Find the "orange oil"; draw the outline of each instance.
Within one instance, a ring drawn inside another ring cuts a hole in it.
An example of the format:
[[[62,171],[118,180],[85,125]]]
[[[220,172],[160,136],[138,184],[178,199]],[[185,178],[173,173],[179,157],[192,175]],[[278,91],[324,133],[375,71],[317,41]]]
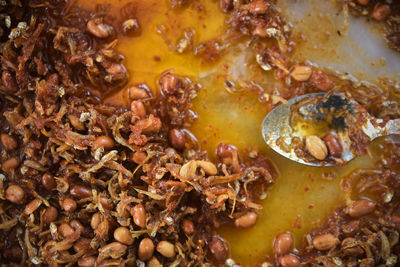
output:
[[[332,168],[319,168],[304,166],[283,158],[267,148],[261,136],[261,122],[267,112],[267,107],[258,101],[257,95],[246,92],[229,93],[225,88],[224,79],[235,67],[251,68],[254,61],[254,54],[249,61],[245,50],[239,46],[226,51],[221,59],[213,64],[206,64],[190,53],[181,54],[170,50],[156,29],[159,25],[164,25],[169,38],[174,44],[182,36],[185,28],[189,27],[195,30],[195,42],[197,43],[216,38],[225,32],[227,15],[220,11],[218,1],[196,1],[184,10],[175,11],[169,10],[168,0],[136,0],[137,8],[137,18],[142,28],[142,34],[137,37],[119,39],[118,49],[125,57],[125,63],[130,75],[130,84],[144,82],[153,90],[157,90],[157,81],[163,71],[173,69],[175,73],[187,76],[201,83],[203,87],[194,101],[194,108],[199,117],[190,130],[194,133],[202,144],[202,148],[208,151],[210,159],[214,157],[214,152],[219,142],[231,143],[240,149],[251,148],[269,156],[276,165],[280,174],[276,182],[269,191],[266,199],[260,202],[263,206],[258,223],[252,229],[237,229],[232,226],[225,226],[219,229],[220,234],[230,242],[232,259],[244,266],[253,266],[263,262],[267,254],[271,253],[274,237],[281,232],[292,231],[297,247],[301,246],[304,234],[322,223],[333,210],[344,202],[344,195],[339,186],[341,178],[358,168],[371,165],[379,156],[358,158],[344,167]],[[272,76],[262,71],[257,70],[252,72],[254,78],[268,93],[279,87]],[[110,103],[128,104],[125,89],[105,100]],[[123,0],[106,1],[111,4],[110,13],[118,14],[119,8],[129,1]],[[93,9],[95,3],[104,3],[104,0],[88,1],[79,0],[78,3],[85,8]],[[239,78],[241,73],[229,75]],[[330,174],[328,180],[326,174]]]

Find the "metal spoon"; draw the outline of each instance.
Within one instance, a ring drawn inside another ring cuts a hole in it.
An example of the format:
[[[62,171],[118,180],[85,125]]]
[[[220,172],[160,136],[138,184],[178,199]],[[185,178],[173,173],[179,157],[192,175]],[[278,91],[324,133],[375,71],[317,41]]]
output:
[[[390,120],[384,124],[382,119],[375,118],[362,108],[359,103],[343,94],[312,93],[295,97],[289,100],[287,104],[283,104],[273,109],[264,119],[262,125],[262,134],[265,141],[270,147],[278,153],[294,161],[311,166],[331,166],[342,165],[352,160],[356,155],[351,151],[350,147],[351,141],[345,133],[349,125],[346,123],[356,122],[362,124],[362,130],[371,141],[378,137],[395,134],[400,135],[400,119]],[[316,99],[317,98],[322,101],[310,101],[311,104],[305,105],[298,111],[302,116],[309,116],[311,122],[315,120],[324,120],[327,114],[333,110],[338,114],[346,114],[341,117],[339,117],[330,125],[336,132],[340,132],[340,142],[343,148],[343,152],[340,159],[324,161],[308,161],[297,156],[292,145],[290,146],[293,137],[298,137],[301,139],[305,137],[300,133],[295,131],[290,123],[290,119],[292,115],[292,106],[300,102]],[[283,147],[277,144],[279,138],[281,142],[284,141],[288,146]]]

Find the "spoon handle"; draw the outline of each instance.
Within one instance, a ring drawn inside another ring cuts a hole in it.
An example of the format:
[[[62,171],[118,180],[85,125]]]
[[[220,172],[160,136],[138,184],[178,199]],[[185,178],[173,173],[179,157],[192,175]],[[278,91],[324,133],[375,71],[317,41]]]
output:
[[[388,121],[385,127],[385,131],[386,135],[391,135],[395,134],[396,135],[400,135],[400,119],[396,119]]]
[[[382,136],[393,135],[400,135],[400,119],[388,120],[384,127],[378,126],[376,123],[382,123],[384,121],[381,119],[375,119],[374,117],[370,116],[366,121],[363,126],[363,130],[365,134],[369,136],[371,140],[375,140],[374,139]],[[372,122],[373,121],[375,121],[375,123]]]

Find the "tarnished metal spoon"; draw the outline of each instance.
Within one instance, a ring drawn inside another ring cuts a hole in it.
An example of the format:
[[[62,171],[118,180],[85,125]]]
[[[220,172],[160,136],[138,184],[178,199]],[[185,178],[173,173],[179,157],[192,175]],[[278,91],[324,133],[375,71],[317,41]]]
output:
[[[312,166],[332,166],[341,165],[352,160],[355,156],[350,148],[351,140],[346,138],[346,134],[341,134],[340,142],[343,148],[343,152],[339,161],[332,160],[324,161],[308,161],[297,156],[291,144],[293,137],[306,138],[303,134],[294,130],[290,123],[290,119],[292,115],[292,106],[302,101],[306,101],[310,99],[321,98],[320,102],[303,106],[301,112],[305,116],[311,117],[311,123],[315,120],[323,120],[326,115],[332,110],[346,114],[341,118],[339,118],[330,125],[333,130],[345,133],[349,126],[345,124],[357,120],[362,130],[371,141],[378,137],[395,134],[400,135],[400,119],[390,120],[384,123],[382,119],[375,118],[362,108],[357,102],[342,94],[313,93],[295,97],[289,100],[288,102],[277,107],[267,114],[262,123],[262,134],[265,141],[273,150],[285,157],[300,163]],[[278,139],[285,142],[288,146],[284,148],[276,143]],[[360,121],[360,113],[363,113],[362,120]]]

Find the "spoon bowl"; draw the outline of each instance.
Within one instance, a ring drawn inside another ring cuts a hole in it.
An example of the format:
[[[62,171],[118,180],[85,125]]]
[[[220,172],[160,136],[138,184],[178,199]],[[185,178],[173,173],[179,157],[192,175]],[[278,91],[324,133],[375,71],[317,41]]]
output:
[[[358,156],[351,149],[351,141],[346,132],[350,124],[357,123],[370,141],[378,137],[393,134],[400,134],[400,119],[392,120],[385,122],[381,119],[374,118],[354,100],[344,94],[340,93],[326,94],[328,93],[312,93],[295,97],[275,108],[264,118],[262,125],[262,134],[265,141],[274,151],[285,157],[302,164],[319,167],[343,165]],[[339,133],[339,139],[344,151],[339,159],[324,161],[315,160],[311,161],[298,156],[296,152],[296,146],[292,145],[295,137],[301,140],[305,138],[308,134],[295,129],[291,119],[297,104],[310,102],[296,110],[302,117],[306,117],[309,124],[326,121],[330,113],[335,113],[329,124],[329,129]]]

